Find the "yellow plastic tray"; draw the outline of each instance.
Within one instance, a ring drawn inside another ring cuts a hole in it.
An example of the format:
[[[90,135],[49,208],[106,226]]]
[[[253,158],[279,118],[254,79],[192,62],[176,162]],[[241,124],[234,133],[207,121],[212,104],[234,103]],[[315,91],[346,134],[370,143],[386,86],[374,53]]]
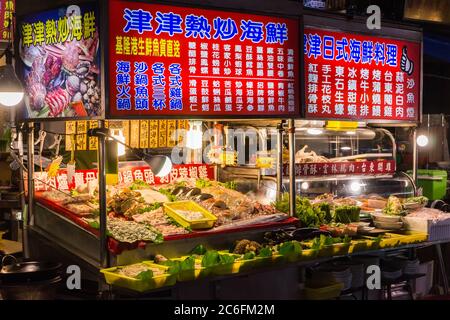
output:
[[[426,241],[428,238],[428,234],[426,233],[410,231],[406,231],[399,234],[389,233],[390,235],[397,236],[399,237],[399,241],[401,245],[410,244],[412,244]]]
[[[168,274],[168,273],[156,276],[149,280],[145,280],[137,279],[118,274],[116,272],[119,267],[111,267],[113,268],[104,269],[100,270],[104,275],[106,282],[111,285],[121,287],[140,292],[143,292],[159,288],[166,286],[171,286],[175,284],[176,280],[176,274]],[[167,271],[169,267],[164,266],[145,261],[141,262],[151,267],[158,268],[162,270]]]
[[[356,252],[361,251],[368,250],[370,246],[371,246],[373,241],[369,240],[352,240],[350,245],[349,252],[350,254]]]
[[[180,270],[177,274],[176,280],[179,282],[188,281],[192,281],[198,279],[204,278],[210,275],[211,271],[210,269],[202,267],[195,267],[194,269],[190,270]],[[175,258],[174,258],[170,260],[178,261],[182,261],[187,258],[187,256],[183,256],[185,257]],[[197,259],[196,260],[198,261],[195,261],[201,263],[201,260]]]
[[[319,250],[309,249],[303,249],[299,257],[299,261],[307,261],[315,259],[318,256]]]
[[[350,248],[350,244],[338,243],[327,246],[325,246],[319,250],[318,256],[321,257],[327,257],[340,256],[348,254]]]
[[[178,201],[174,202],[164,203],[164,208],[165,212],[168,216],[172,218],[184,227],[189,227],[192,229],[208,229],[213,227],[217,217],[204,208],[199,205],[193,201],[188,200],[186,201]],[[203,213],[205,218],[196,220],[187,220],[181,215],[177,212],[179,210],[188,210],[199,211]]]

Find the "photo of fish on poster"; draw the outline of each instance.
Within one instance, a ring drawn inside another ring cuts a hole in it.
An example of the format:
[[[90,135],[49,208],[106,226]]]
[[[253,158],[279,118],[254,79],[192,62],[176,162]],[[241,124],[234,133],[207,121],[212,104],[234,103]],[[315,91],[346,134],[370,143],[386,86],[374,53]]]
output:
[[[19,51],[23,69],[23,77],[25,92],[26,118],[73,118],[101,116],[103,112],[101,105],[100,90],[100,69],[99,34],[99,17],[97,8],[95,4],[84,4],[79,6],[75,5],[31,15],[24,18],[19,25],[20,42]]]

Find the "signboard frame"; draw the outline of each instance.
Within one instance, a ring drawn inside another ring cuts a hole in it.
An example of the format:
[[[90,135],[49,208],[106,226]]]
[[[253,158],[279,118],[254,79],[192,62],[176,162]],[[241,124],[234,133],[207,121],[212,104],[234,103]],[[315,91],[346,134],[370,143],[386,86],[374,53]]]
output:
[[[214,115],[204,115],[200,114],[196,115],[162,114],[130,115],[115,115],[111,113],[111,104],[109,94],[103,96],[103,92],[109,92],[110,84],[110,70],[109,51],[113,44],[109,43],[110,29],[109,25],[111,16],[110,18],[108,14],[110,4],[112,0],[108,0],[101,4],[101,13],[103,17],[103,22],[106,27],[101,30],[102,43],[105,53],[102,57],[102,74],[105,76],[102,79],[102,92],[103,100],[105,104],[105,120],[159,119],[173,119],[206,120],[249,119],[295,119],[301,117],[302,109],[302,89],[302,73],[303,68],[302,59],[297,63],[296,78],[298,85],[297,99],[298,103],[296,112],[284,115],[270,115],[264,114],[244,115],[232,113],[228,114]],[[303,28],[302,9],[294,14],[280,13],[279,10],[274,13],[269,10],[256,10],[246,9],[240,10],[234,7],[225,7],[214,3],[210,3],[203,5],[199,3],[189,2],[181,2],[176,4],[176,7],[185,8],[190,8],[206,10],[217,10],[232,14],[233,13],[258,15],[297,20],[299,33],[297,36],[298,46],[298,51],[295,57],[298,57],[302,51],[301,47],[303,38],[302,33]],[[156,1],[151,3],[157,5],[174,5],[165,1]],[[136,0],[132,1],[124,0],[127,2],[149,4],[149,3],[141,0]]]
[[[369,30],[366,25],[366,18],[355,17],[350,20],[345,16],[339,16],[322,13],[313,14],[309,12],[303,16],[301,47],[304,48],[303,33],[305,28],[309,28],[320,29],[325,31],[353,33],[362,36],[366,35],[373,37],[413,42],[420,45],[420,53],[419,78],[420,82],[419,91],[420,98],[418,108],[418,120],[399,120],[377,119],[348,119],[328,117],[326,118],[315,118],[306,116],[306,98],[305,73],[305,61],[303,57],[302,75],[303,85],[301,88],[303,101],[302,100],[301,119],[310,120],[326,121],[330,120],[345,121],[353,121],[364,122],[368,124],[382,124],[388,126],[416,126],[422,121],[423,99],[423,34],[421,29],[413,25],[399,24],[391,24],[382,22],[381,29]],[[305,51],[301,50],[302,57],[303,56]]]

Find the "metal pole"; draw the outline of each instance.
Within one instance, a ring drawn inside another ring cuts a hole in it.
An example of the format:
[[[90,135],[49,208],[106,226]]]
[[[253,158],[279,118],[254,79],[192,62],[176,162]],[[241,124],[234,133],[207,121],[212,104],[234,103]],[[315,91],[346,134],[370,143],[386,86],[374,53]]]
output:
[[[418,161],[418,157],[417,138],[417,128],[413,128],[413,168],[413,179],[415,184],[417,185],[417,175]]]
[[[28,172],[28,214],[26,224],[31,226],[33,223],[33,212],[34,202],[34,123],[29,123],[28,128],[27,154]]]
[[[107,245],[107,223],[106,188],[106,170],[105,166],[106,156],[106,137],[103,135],[98,135],[98,170],[99,192],[100,229],[100,266],[104,268],[109,267],[109,257]],[[104,128],[105,124],[103,120],[99,120],[99,128]]]
[[[24,240],[24,254],[25,258],[29,258],[29,254],[28,237],[27,233],[28,231],[28,227],[34,223],[34,219],[33,215],[34,209],[34,150],[34,123],[31,121],[28,125],[27,144],[27,159],[28,171],[27,175],[28,191],[28,209],[24,218],[23,224]]]
[[[289,212],[290,216],[295,216],[295,200],[296,196],[295,187],[295,134],[295,128],[294,119],[289,119],[288,127],[289,147],[289,195],[290,193],[289,200]]]
[[[279,201],[281,198],[283,187],[283,123],[281,122],[278,127],[277,130],[277,190],[276,199]]]

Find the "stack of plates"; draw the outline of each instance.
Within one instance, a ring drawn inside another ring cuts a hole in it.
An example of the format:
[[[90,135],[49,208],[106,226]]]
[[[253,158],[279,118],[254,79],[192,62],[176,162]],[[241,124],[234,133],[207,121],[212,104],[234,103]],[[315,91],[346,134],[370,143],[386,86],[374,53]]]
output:
[[[417,274],[419,268],[420,262],[417,258],[416,260],[408,260],[403,269],[403,273],[406,274]]]
[[[380,229],[395,230],[399,230],[403,228],[403,223],[400,216],[396,216],[386,215],[378,213],[373,213],[372,216],[375,227]]]
[[[323,280],[327,279],[326,280],[331,283],[342,283],[343,287],[342,291],[349,290],[352,286],[352,273],[350,267],[345,265],[340,266],[336,265],[326,264],[328,265],[323,265],[319,267],[318,271],[314,276],[319,277]]]
[[[352,275],[352,280],[351,287],[354,288],[358,288],[363,286],[364,285],[365,275],[365,268],[363,263],[362,262],[354,261],[338,261],[334,263],[339,266],[346,266],[349,268]]]
[[[343,284],[344,286],[342,290],[344,291],[350,289],[352,286],[352,276],[351,269],[348,267],[341,271],[333,271],[332,274],[333,277],[336,282],[339,282]]]

